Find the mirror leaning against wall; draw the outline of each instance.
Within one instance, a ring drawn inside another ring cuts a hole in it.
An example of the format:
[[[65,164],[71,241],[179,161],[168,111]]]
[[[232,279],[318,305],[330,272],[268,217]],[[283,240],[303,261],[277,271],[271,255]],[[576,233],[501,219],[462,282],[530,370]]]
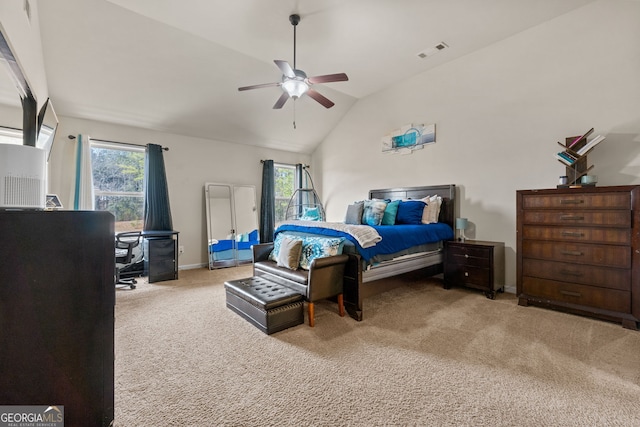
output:
[[[240,185],[216,183],[205,183],[204,188],[207,228],[207,248],[209,269],[235,266],[252,262],[252,255],[251,246],[259,243],[257,204],[255,186],[249,185]]]

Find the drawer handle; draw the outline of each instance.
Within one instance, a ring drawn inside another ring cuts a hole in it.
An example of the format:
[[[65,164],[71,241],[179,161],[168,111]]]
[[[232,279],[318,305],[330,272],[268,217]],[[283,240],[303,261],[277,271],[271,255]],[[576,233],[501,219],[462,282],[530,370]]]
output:
[[[560,204],[580,204],[584,203],[584,200],[580,199],[561,199],[560,202]]]
[[[465,258],[469,258],[469,255],[467,254],[464,255]]]
[[[465,277],[468,277],[469,275],[469,273],[468,272],[464,272]]]
[[[575,276],[583,276],[584,274],[585,273],[578,271],[563,270],[565,269],[561,270],[560,273],[564,275]]]
[[[582,252],[578,251],[561,251],[562,256],[563,255],[578,256],[582,256],[583,254]]]
[[[560,293],[567,296],[577,297],[581,297],[581,294],[578,292],[574,292],[570,291],[560,290]]]
[[[576,215],[561,215],[560,219],[563,220],[569,220],[580,221],[584,220],[584,216]]]
[[[576,232],[562,231],[561,234],[562,236],[571,237],[584,237],[584,233],[580,232]]]

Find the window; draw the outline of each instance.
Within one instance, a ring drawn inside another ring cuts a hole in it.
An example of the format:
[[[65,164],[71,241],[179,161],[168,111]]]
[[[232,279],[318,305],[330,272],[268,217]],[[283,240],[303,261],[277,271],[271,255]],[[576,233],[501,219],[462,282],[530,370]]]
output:
[[[95,209],[111,212],[115,217],[115,232],[142,230],[143,226],[144,204],[144,162],[145,156],[144,147],[134,146],[123,144],[114,144],[91,141],[91,158],[93,174],[95,201]]]
[[[23,143],[23,135],[21,129],[17,129],[5,127],[0,127],[0,143],[22,145]]]
[[[275,180],[275,223],[285,220],[287,206],[296,188],[296,170],[295,165],[281,164],[274,164]]]

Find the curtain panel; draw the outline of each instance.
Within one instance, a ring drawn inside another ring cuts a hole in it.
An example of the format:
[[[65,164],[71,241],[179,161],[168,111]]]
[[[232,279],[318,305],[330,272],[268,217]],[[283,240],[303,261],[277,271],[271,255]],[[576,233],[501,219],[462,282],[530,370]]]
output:
[[[76,140],[76,173],[75,175],[73,205],[74,210],[95,210],[95,199],[93,183],[93,175],[91,163],[91,145],[89,136],[79,134]]]
[[[275,217],[275,177],[274,160],[265,160],[263,163],[262,188],[260,211],[260,239],[261,243],[266,243],[274,241]]]
[[[168,190],[163,154],[163,149],[160,145],[154,144],[147,144],[145,159],[145,176],[144,186],[145,190],[144,211],[144,231],[172,231],[173,229]]]

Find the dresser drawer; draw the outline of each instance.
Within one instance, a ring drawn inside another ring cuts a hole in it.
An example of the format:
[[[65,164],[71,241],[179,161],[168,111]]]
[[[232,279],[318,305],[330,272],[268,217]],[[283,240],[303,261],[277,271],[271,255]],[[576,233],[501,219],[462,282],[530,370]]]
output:
[[[569,208],[573,210],[582,209],[620,209],[631,210],[631,198],[629,192],[614,192],[610,193],[585,193],[563,194],[536,194],[524,195],[522,201],[523,209],[534,209],[538,208],[553,209],[558,209]]]
[[[492,265],[491,257],[493,252],[493,247],[486,247],[466,245],[448,244],[447,251],[447,262],[453,264],[490,268]]]
[[[522,252],[521,256],[524,258],[532,258],[573,263],[588,264],[621,268],[631,268],[631,246],[626,246],[606,245],[554,242],[530,240],[522,240]]]
[[[542,240],[579,241],[583,242],[612,244],[631,245],[631,232],[629,228],[618,228],[562,227],[554,227],[530,225],[523,225],[522,230],[522,239]]]
[[[563,225],[582,225],[605,226],[627,228],[631,226],[631,210],[590,211],[586,210],[575,211],[549,210],[525,210],[522,215],[523,223],[528,224]]]
[[[620,269],[568,263],[530,259],[525,258],[522,262],[522,274],[525,276],[589,285],[626,291],[631,291],[631,269]]]
[[[578,284],[548,280],[523,276],[522,283],[524,294],[530,296],[548,300],[592,307],[624,313],[631,313],[631,303],[630,292],[596,287],[592,287]]]
[[[491,270],[486,268],[481,268],[470,266],[465,266],[449,265],[446,269],[445,274],[449,282],[459,285],[474,286],[484,289],[491,289],[493,288],[491,280]]]

